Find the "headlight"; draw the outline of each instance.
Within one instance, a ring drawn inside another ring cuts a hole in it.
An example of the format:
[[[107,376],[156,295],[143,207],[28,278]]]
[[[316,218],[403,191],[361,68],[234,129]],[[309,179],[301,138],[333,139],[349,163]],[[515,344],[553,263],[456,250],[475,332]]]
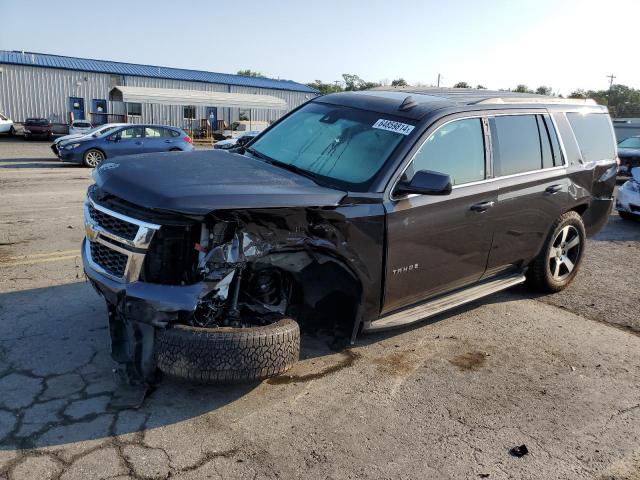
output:
[[[82,144],[79,143],[73,143],[75,144],[71,144],[64,147],[66,150],[70,150],[78,147]]]

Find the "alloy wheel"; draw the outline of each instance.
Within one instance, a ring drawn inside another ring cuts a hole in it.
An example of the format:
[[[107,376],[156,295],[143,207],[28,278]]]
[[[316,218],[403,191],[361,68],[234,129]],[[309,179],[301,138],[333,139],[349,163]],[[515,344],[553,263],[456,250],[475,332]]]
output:
[[[85,159],[87,165],[91,167],[95,167],[99,165],[105,157],[99,152],[97,151],[91,151],[86,154]]]
[[[578,231],[573,225],[567,225],[560,230],[556,236],[549,250],[548,263],[549,269],[553,280],[560,282],[564,281],[568,277],[569,277],[576,267],[579,259],[581,247],[581,239]]]

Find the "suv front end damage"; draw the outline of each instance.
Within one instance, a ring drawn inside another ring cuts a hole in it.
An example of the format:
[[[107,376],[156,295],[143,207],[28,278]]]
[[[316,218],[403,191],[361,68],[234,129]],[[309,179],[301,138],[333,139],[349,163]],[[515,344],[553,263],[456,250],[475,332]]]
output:
[[[380,272],[371,272],[344,235],[367,236],[371,245],[382,241],[382,231],[372,237],[368,231],[358,232],[357,222],[348,224],[339,209],[321,207],[231,210],[214,211],[205,216],[162,212],[137,207],[104,191],[95,185],[89,189],[84,209],[86,236],[81,250],[86,274],[94,288],[107,302],[113,359],[122,365],[130,383],[153,383],[156,366],[155,341],[158,332],[178,324],[196,328],[225,328],[242,329],[269,325],[294,312],[297,320],[323,312],[323,306],[337,303],[352,321],[365,310],[361,302],[362,283],[380,282]],[[348,334],[354,334],[359,326],[355,322],[348,325]],[[378,304],[369,306],[374,311]]]

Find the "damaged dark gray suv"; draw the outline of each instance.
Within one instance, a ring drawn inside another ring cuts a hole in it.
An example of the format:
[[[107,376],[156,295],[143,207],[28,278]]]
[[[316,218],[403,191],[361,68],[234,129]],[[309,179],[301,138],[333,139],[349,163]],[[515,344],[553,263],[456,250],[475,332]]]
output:
[[[556,292],[567,286],[576,275],[584,253],[586,236],[600,230],[609,216],[616,176],[616,148],[610,119],[605,108],[586,101],[463,89],[418,91],[405,89],[333,94],[316,98],[295,110],[236,152],[204,151],[181,154],[151,154],[111,160],[97,168],[85,204],[86,237],[82,252],[86,275],[107,302],[113,358],[125,366],[131,382],[152,383],[156,371],[197,381],[232,381],[263,378],[284,372],[299,358],[300,328],[331,328],[353,341],[359,333],[406,325],[523,282],[542,292]]]

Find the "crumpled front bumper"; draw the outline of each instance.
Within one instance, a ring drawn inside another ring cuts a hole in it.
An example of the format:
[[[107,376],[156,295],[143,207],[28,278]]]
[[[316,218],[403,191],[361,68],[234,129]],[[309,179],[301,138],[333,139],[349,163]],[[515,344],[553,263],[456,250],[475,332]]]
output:
[[[201,282],[191,285],[178,286],[147,283],[138,281],[127,283],[114,280],[103,274],[94,268],[87,239],[83,239],[82,248],[82,257],[85,273],[96,290],[110,304],[125,307],[124,312],[131,315],[135,320],[161,327],[165,326],[167,322],[177,317],[178,312],[193,312],[201,299],[213,289],[216,284]]]

